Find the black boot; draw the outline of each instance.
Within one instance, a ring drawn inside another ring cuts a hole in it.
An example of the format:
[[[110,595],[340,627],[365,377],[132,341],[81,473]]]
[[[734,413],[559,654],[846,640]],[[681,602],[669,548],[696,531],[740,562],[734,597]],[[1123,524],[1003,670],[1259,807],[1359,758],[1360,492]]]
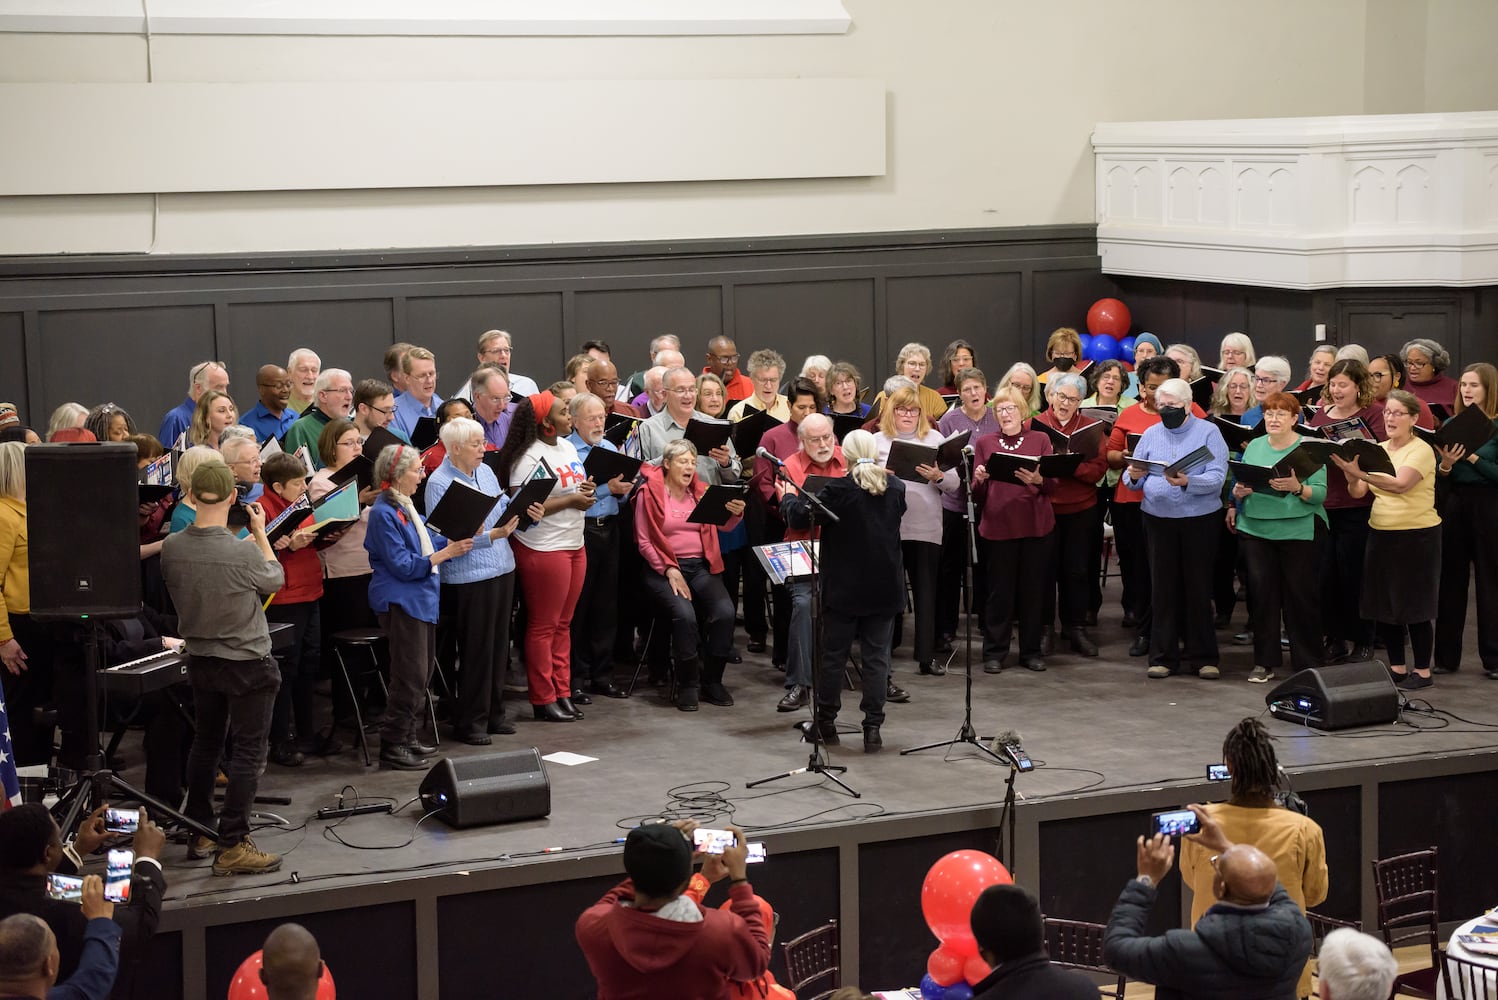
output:
[[[726,664],[725,658],[708,656],[705,660],[701,678],[701,699],[713,705],[721,707],[732,707],[735,701],[723,682]]]
[[[809,724],[815,728],[816,735],[822,744],[831,746],[840,745],[840,738],[837,730],[835,713],[830,714],[819,708],[816,713],[816,718]],[[809,731],[807,737],[809,742],[813,734]]]
[[[699,707],[699,689],[702,673],[702,661],[697,656],[679,661],[676,665],[676,683],[675,704],[680,711],[695,712]]]
[[[1042,656],[1048,656],[1052,654],[1054,649],[1054,636],[1055,630],[1053,624],[1047,624],[1044,629],[1041,640],[1040,651]]]
[[[1095,657],[1099,655],[1099,649],[1081,626],[1071,628],[1067,632],[1067,638],[1074,652],[1085,657]]]
[[[883,744],[879,726],[866,724],[863,727],[863,750],[867,754],[882,752]]]
[[[401,743],[393,743],[382,740],[379,758],[381,768],[404,770],[420,770],[425,769],[429,766],[428,761],[412,752],[409,746]]]
[[[553,702],[542,705],[533,705],[533,715],[538,721],[553,722],[575,722],[576,716],[561,709],[557,702]]]
[[[569,713],[576,719],[581,719],[584,717],[582,711],[575,706],[571,698],[558,697],[556,704],[564,713]]]

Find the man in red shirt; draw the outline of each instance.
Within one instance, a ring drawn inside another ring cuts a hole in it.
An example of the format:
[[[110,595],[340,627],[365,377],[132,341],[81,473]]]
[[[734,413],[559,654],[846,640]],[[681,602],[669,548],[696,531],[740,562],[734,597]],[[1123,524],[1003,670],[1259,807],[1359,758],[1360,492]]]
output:
[[[732,403],[745,399],[754,394],[754,385],[751,379],[738,370],[739,355],[734,340],[720,335],[710,341],[705,359],[707,364],[702,373],[711,373],[716,375],[724,382],[727,400]]]
[[[580,916],[575,927],[576,938],[598,984],[598,1000],[730,1000],[732,980],[753,980],[768,969],[770,957],[769,931],[746,874],[747,841],[741,830],[728,826],[736,841],[721,854],[707,856],[702,873],[710,882],[728,876],[730,910],[706,909],[686,894],[692,873],[691,820],[673,824],[649,824],[632,829],[625,842],[623,860],[628,877]]]

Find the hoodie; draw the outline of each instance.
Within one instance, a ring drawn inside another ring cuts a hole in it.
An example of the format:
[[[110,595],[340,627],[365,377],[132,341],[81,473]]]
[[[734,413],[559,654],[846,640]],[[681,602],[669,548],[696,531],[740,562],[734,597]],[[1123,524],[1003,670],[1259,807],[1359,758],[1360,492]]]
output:
[[[598,1000],[730,1000],[734,992],[730,980],[752,981],[768,970],[770,958],[769,930],[764,924],[760,904],[749,883],[742,882],[729,886],[730,910],[701,910],[703,920],[691,923],[667,919],[623,904],[634,898],[633,881],[626,879],[580,916],[575,929],[578,943],[598,984]]]
[[[1194,930],[1173,930],[1151,938],[1144,931],[1157,891],[1133,879],[1124,888],[1111,915],[1104,941],[1105,963],[1125,975],[1155,985],[1157,1000],[1294,1000],[1298,995],[1298,981],[1312,948],[1311,926],[1297,904],[1278,884],[1266,907],[1247,907],[1220,902],[1204,913]]]

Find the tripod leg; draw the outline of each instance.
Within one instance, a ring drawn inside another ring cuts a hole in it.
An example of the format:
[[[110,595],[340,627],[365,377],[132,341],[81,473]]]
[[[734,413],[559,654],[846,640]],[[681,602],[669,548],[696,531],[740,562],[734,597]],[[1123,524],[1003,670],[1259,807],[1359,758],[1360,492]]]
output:
[[[118,793],[120,798],[138,801],[147,807],[151,819],[159,824],[174,822],[183,826],[201,836],[216,840],[218,835],[215,830],[189,818],[178,810],[136,788],[114,773],[109,773],[100,776],[105,787]]]
[[[92,782],[86,777],[75,783],[59,800],[53,807],[52,812],[65,838],[78,828],[81,818],[89,812],[89,802],[92,791]]]

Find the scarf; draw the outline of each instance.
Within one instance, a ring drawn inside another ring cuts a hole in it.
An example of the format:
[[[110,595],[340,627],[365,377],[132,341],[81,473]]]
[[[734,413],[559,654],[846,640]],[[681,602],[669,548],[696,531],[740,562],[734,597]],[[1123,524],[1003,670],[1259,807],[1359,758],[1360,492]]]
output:
[[[425,557],[430,558],[435,551],[427,527],[418,515],[410,498],[392,486],[386,490],[389,496],[414,526],[418,536],[420,552]],[[438,567],[434,564],[430,570],[434,574],[439,572]]]

